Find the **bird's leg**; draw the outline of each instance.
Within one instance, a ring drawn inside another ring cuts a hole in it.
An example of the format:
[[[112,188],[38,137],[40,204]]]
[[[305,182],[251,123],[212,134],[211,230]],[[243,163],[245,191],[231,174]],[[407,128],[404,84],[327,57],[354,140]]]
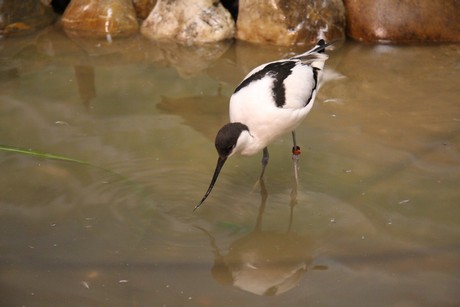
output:
[[[292,157],[294,164],[294,176],[297,183],[298,180],[298,162],[299,156],[301,153],[301,151],[299,146],[297,146],[295,134],[295,131],[292,131],[293,144],[292,153],[293,154]]]
[[[265,169],[267,165],[269,160],[269,156],[268,149],[266,146],[263,150],[263,156],[261,161],[262,165],[262,170],[259,178],[254,185],[252,190],[254,191],[256,187],[260,185],[261,187],[261,193],[265,188],[263,184],[263,178],[265,171]]]
[[[291,199],[290,204],[290,217],[289,221],[288,232],[292,229],[291,228],[293,220],[293,212],[294,208],[297,203],[298,180],[298,162],[299,156],[301,152],[300,147],[296,145],[295,131],[292,131],[293,145],[292,153],[293,153],[292,157],[294,164],[294,182],[292,190],[290,195]]]
[[[294,208],[296,206],[297,202],[298,180],[294,179],[293,187],[290,194],[290,214],[289,223],[287,231],[288,233],[291,229],[292,224],[293,220],[293,216]]]
[[[266,189],[263,178],[260,178],[259,181],[261,189],[260,192],[261,198],[261,202],[260,206],[259,211],[256,222],[255,231],[261,231],[262,227],[262,220],[265,208],[268,195],[267,189]]]
[[[262,164],[262,170],[259,179],[262,179],[265,171],[265,169],[268,163],[269,159],[269,154],[268,149],[266,146],[263,150]]]

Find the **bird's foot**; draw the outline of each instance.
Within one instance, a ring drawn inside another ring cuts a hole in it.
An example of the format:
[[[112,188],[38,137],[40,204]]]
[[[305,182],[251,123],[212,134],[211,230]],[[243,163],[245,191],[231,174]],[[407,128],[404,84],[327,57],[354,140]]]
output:
[[[294,146],[292,149],[292,155],[293,153],[292,159],[294,160],[298,160],[299,158],[300,153],[301,155],[301,151],[299,146]]]
[[[292,148],[292,152],[294,156],[295,155],[297,156],[301,154],[301,151],[299,146],[295,146]]]

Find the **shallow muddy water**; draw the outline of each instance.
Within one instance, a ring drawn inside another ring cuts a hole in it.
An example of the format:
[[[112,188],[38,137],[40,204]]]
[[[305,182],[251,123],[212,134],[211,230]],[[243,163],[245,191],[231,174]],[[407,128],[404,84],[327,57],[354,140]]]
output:
[[[311,113],[297,131],[297,141],[302,149],[296,198],[290,154],[291,138],[288,134],[270,146],[270,159],[264,185],[256,185],[261,156],[229,158],[211,195],[199,210],[191,212],[208,187],[217,157],[213,143],[216,132],[227,120],[228,99],[242,77],[257,64],[295,54],[301,50],[235,43],[196,48],[152,43],[139,37],[109,42],[69,38],[54,28],[34,35],[0,40],[0,303],[4,306],[40,305],[123,306],[454,306],[460,304],[460,95],[460,49],[459,45],[413,46],[368,45],[348,42],[331,50],[324,82]]]

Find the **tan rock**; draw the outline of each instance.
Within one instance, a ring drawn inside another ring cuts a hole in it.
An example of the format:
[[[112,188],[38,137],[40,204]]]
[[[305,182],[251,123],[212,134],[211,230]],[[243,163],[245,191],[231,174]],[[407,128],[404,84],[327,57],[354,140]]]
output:
[[[377,41],[399,42],[420,41],[443,41],[460,42],[460,1],[454,0],[433,1],[419,0],[405,0],[401,1],[387,0],[344,0],[347,10],[347,34],[355,40],[372,42]]]
[[[27,34],[45,27],[53,23],[56,17],[51,8],[36,0],[24,0],[20,1],[14,0],[5,0],[0,2],[0,36],[13,36],[23,34]]]
[[[310,45],[316,42],[319,38],[323,38],[328,41],[332,40],[345,38],[345,13],[343,4],[341,0],[322,1],[320,0],[275,0],[271,1],[259,0],[240,0],[237,24],[237,38],[243,40],[258,43],[270,43],[278,45],[282,45],[305,44]]]
[[[214,42],[223,40],[233,38],[235,30],[234,22],[229,12],[216,0],[197,0],[193,1],[185,0],[178,0],[174,1],[168,0],[159,0],[154,8],[142,25],[140,32],[149,38],[159,40],[173,40],[188,43],[203,43]]]
[[[72,0],[66,9],[62,19],[62,25],[66,32],[83,36],[108,36],[112,37],[132,35],[138,31],[138,24],[131,0]]]

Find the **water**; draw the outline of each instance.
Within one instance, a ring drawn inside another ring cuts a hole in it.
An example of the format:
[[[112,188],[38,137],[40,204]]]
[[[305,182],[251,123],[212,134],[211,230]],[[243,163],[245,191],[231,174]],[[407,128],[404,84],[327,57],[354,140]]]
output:
[[[140,37],[106,42],[69,38],[55,28],[30,36],[0,41],[0,168],[0,304],[6,306],[32,305],[187,306],[338,306],[452,306],[460,304],[460,193],[458,187],[460,180],[460,49],[458,45],[418,46],[365,45],[349,42],[330,52],[327,75],[312,112],[296,133],[303,151],[300,162],[300,181],[295,199],[289,134],[270,146],[270,161],[265,177],[266,199],[256,182],[260,169],[260,156],[229,159],[210,197],[196,213],[191,212],[207,188],[217,159],[213,143],[215,133],[227,120],[228,98],[242,77],[255,65],[302,50],[252,45],[242,43],[215,45],[200,49],[148,42]],[[42,153],[57,155],[57,160]]]

